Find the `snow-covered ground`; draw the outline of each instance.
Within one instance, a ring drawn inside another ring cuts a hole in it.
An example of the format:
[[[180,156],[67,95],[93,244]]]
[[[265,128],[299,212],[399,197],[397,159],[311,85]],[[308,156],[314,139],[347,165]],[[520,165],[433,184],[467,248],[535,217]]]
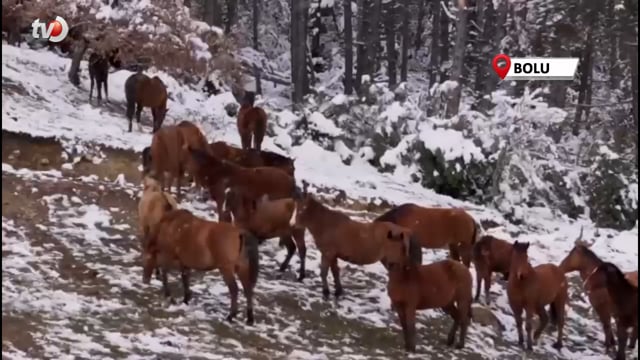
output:
[[[192,281],[196,299],[191,305],[166,306],[158,295],[159,283],[144,287],[140,282],[133,206],[113,207],[93,190],[112,187],[134,205],[139,186],[122,180],[110,184],[96,179],[64,178],[61,172],[18,169],[3,162],[3,180],[29,184],[32,193],[47,207],[46,222],[33,227],[49,235],[61,249],[33,238],[33,230],[17,224],[3,212],[3,318],[30,323],[29,334],[49,358],[95,357],[102,358],[155,358],[155,354],[172,357],[223,358],[395,358],[402,354],[401,336],[386,295],[384,269],[378,264],[358,268],[341,263],[346,298],[336,303],[321,301],[318,273],[319,255],[307,234],[309,247],[307,269],[313,275],[301,285],[288,276],[277,276],[275,259],[281,262],[285,253],[272,242],[261,248],[262,271],[257,290],[257,326],[247,327],[240,322],[230,325],[223,321],[228,307],[227,290],[214,273]],[[384,200],[392,204],[411,202],[427,206],[462,206],[478,219],[498,222],[501,237],[531,242],[530,256],[533,263],[559,262],[569,251],[582,226],[587,238],[597,237],[593,250],[604,259],[615,262],[624,270],[636,270],[638,253],[637,228],[623,232],[596,228],[586,219],[574,221],[543,208],[517,208],[527,222],[519,227],[507,222],[497,210],[444,197],[414,184],[403,183],[356,158],[350,166],[343,165],[339,153],[326,151],[310,140],[294,147],[288,134],[295,116],[289,111],[268,109],[276,136],[266,138],[264,148],[288,154],[296,159],[296,177],[319,187],[345,191],[349,198],[367,202]],[[151,143],[150,127],[128,133],[124,110],[124,82],[131,73],[119,70],[109,76],[109,104],[98,106],[89,104],[86,62],[83,66],[81,90],[74,87],[65,78],[70,61],[49,52],[24,49],[3,45],[2,68],[3,131],[58,138],[71,154],[100,145],[138,151]],[[420,316],[418,347],[421,358],[519,358],[520,350],[514,346],[517,336],[502,285],[495,283],[492,310],[505,328],[501,335],[491,328],[472,324],[466,350],[446,350],[440,342],[450,321],[439,311],[424,311]],[[234,120],[225,113],[225,105],[235,101],[229,92],[208,98],[196,89],[183,87],[164,73],[158,73],[171,93],[166,125],[186,119],[199,123],[209,140],[223,140],[238,145]],[[551,348],[552,336],[543,336],[532,358],[603,359],[601,330],[577,286],[573,286],[564,348],[560,354]],[[67,255],[97,275],[85,282],[62,276],[57,263]],[[3,357],[18,359],[30,356],[3,336]],[[183,205],[208,218],[211,214],[211,205],[188,200]],[[70,182],[71,193],[38,190],[59,182]],[[445,251],[424,251],[424,262],[447,256]],[[297,268],[296,256],[289,272]]]

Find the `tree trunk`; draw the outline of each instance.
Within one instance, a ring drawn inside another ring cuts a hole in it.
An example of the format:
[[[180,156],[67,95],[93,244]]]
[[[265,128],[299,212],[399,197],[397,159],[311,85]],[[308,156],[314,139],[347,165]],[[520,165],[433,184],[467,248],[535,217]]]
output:
[[[380,42],[380,36],[379,32],[380,26],[379,21],[380,23],[381,4],[382,0],[373,0],[373,6],[369,18],[369,29],[366,46],[367,52],[367,65],[366,72],[370,77],[372,81],[376,71],[377,55]]]
[[[456,24],[456,35],[453,62],[451,72],[451,80],[456,82],[457,86],[453,89],[448,101],[446,114],[449,118],[457,115],[458,113],[462,90],[462,85],[461,81],[464,67],[464,60],[468,28],[467,28],[468,8],[467,10],[466,0],[460,0],[459,2],[460,6],[458,10]]]
[[[358,0],[357,3],[358,14],[357,18],[358,22],[357,28],[356,57],[356,78],[355,87],[357,92],[360,94],[362,82],[362,78],[365,72],[367,66],[366,51],[366,46],[367,22],[365,19],[367,16],[368,1],[364,0]]]
[[[474,88],[479,97],[484,97],[484,93],[483,88],[488,66],[488,62],[487,58],[491,55],[484,50],[488,44],[487,39],[487,27],[485,22],[486,18],[486,11],[487,5],[486,0],[476,0],[475,10],[476,14],[476,22],[478,29],[478,34],[476,37],[476,46],[479,58],[476,60],[475,73],[475,84]]]
[[[306,33],[305,12],[307,9],[308,0],[290,0],[291,14],[290,35],[291,33],[291,62],[293,90],[292,101],[295,105],[302,104],[305,93],[305,88],[308,84],[307,76],[306,43]]]
[[[225,24],[225,34],[229,34],[233,25],[235,24],[237,13],[237,0],[226,0],[227,14]]]
[[[401,57],[400,82],[407,82],[408,68],[408,51],[410,39],[409,25],[410,19],[410,0],[403,0],[402,7],[402,16],[403,20],[402,24],[401,33],[402,38]]]
[[[616,16],[614,10],[616,0],[609,0],[607,3],[606,28],[608,31],[608,54],[609,86],[613,89],[618,89],[622,78],[622,74],[618,54],[619,29],[617,29]]]
[[[414,42],[414,47],[416,52],[419,51],[423,44],[424,22],[424,18],[426,14],[426,9],[427,3],[426,5],[427,0],[418,0],[418,14],[416,32]]]
[[[259,5],[260,0],[252,0],[252,19],[253,41],[253,48],[257,51],[259,51],[259,27],[260,15],[259,10],[260,6]],[[261,85],[260,71],[254,63],[254,73],[256,90],[256,94],[262,94]]]
[[[450,45],[449,38],[449,17],[442,7],[444,6],[448,8],[449,0],[442,0],[439,4],[441,13],[440,20],[440,29],[439,33],[440,37],[439,41],[440,51],[440,60],[439,64],[440,82],[445,81],[448,77],[448,69],[445,64],[445,63],[449,61],[449,49]]]
[[[68,75],[68,79],[73,85],[78,86],[80,85],[79,73],[80,69],[80,64],[83,57],[88,47],[88,42],[83,38],[74,42],[72,60]]]
[[[433,18],[431,34],[431,51],[429,65],[428,69],[429,77],[429,86],[433,86],[438,80],[439,71],[440,49],[439,43],[440,41],[440,18],[442,14],[441,4],[440,6],[439,0],[435,0],[433,3],[432,13],[433,11]]]
[[[396,4],[393,2],[388,2],[385,6],[384,26],[385,30],[385,43],[387,59],[387,65],[388,85],[391,90],[397,85],[397,63],[396,40]]]
[[[343,0],[344,20],[344,32],[345,54],[344,67],[345,65],[344,82],[344,94],[351,95],[353,91],[353,40],[352,21],[351,0]]]
[[[499,2],[496,9],[495,34],[493,41],[493,45],[494,53],[497,54],[502,53],[504,49],[502,48],[501,44],[506,35],[506,28],[508,8],[508,4],[507,0],[498,0]],[[486,77],[485,86],[485,92],[490,94],[495,90],[499,80],[498,76],[494,74]]]
[[[588,93],[590,93],[591,82],[593,67],[593,61],[592,57],[593,51],[593,25],[589,28],[585,45],[579,66],[580,72],[580,81],[578,99],[578,104],[576,108],[572,134],[578,136],[583,121],[587,121],[588,113],[588,108],[590,104],[588,100]],[[585,116],[583,120],[583,112]]]
[[[223,25],[222,7],[221,6],[219,0],[204,0],[203,15],[203,20],[209,25],[217,26],[218,27],[222,27]]]
[[[185,7],[190,8],[191,8],[191,0],[184,0],[183,3]]]

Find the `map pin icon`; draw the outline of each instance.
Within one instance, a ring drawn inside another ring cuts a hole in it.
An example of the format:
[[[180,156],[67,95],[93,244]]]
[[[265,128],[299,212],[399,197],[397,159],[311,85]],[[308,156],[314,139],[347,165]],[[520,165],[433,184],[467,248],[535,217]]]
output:
[[[504,54],[498,54],[493,58],[492,65],[494,70],[498,76],[502,79],[504,79],[509,71],[511,63],[510,57],[508,55]],[[501,60],[505,62],[505,64],[501,68],[498,64]]]

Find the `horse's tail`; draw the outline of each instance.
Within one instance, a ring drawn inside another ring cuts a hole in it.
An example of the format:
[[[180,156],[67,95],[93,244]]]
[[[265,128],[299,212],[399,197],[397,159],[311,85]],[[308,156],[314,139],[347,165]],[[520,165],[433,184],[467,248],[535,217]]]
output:
[[[558,316],[557,310],[556,309],[553,303],[550,305],[549,312],[549,317],[551,321],[552,324],[555,325],[557,324]]]
[[[136,89],[136,85],[138,76],[138,72],[137,74],[132,75],[126,80],[125,85],[126,110],[126,114],[129,119],[133,117],[135,111]]]
[[[240,236],[240,250],[242,254],[245,258],[248,264],[248,269],[249,281],[252,288],[256,285],[258,277],[259,271],[259,243],[258,238],[251,233],[245,230]]]

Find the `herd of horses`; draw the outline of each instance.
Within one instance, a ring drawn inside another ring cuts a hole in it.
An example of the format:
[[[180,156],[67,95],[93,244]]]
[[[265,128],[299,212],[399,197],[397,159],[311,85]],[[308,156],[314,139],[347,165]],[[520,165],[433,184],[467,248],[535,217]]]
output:
[[[578,271],[588,298],[602,325],[605,352],[617,346],[616,359],[625,359],[625,348],[634,348],[637,340],[637,271],[624,273],[615,265],[599,258],[589,247],[594,243],[584,241],[582,230],[573,248],[560,264],[531,264],[528,257],[529,243],[505,241],[484,233],[479,223],[465,210],[457,208],[431,208],[409,203],[394,207],[372,221],[359,221],[322,203],[319,198],[308,192],[308,184],[303,180],[301,188],[296,184],[294,159],[261,149],[267,123],[267,115],[263,109],[244,102],[237,115],[237,128],[241,143],[240,148],[221,141],[209,143],[197,125],[188,121],[162,126],[167,110],[167,88],[158,77],[150,78],[140,72],[130,76],[125,83],[129,131],[132,132],[132,118],[135,110],[139,128],[141,111],[145,107],[151,108],[153,119],[152,143],[142,151],[143,190],[138,209],[144,283],[150,283],[153,273],[162,282],[164,295],[172,300],[168,285],[168,271],[180,270],[183,289],[183,302],[188,303],[192,296],[189,287],[191,271],[207,271],[218,269],[230,293],[229,322],[238,314],[238,278],[246,300],[246,324],[254,324],[253,296],[259,273],[259,244],[268,239],[277,238],[288,252],[278,271],[286,271],[296,250],[300,259],[297,281],[304,281],[306,252],[305,231],[309,231],[321,255],[320,270],[323,298],[330,298],[328,274],[331,270],[335,298],[343,294],[338,259],[357,265],[381,263],[388,272],[388,296],[401,324],[406,351],[414,352],[416,347],[416,310],[440,308],[453,319],[453,324],[445,339],[448,346],[463,347],[472,316],[472,302],[480,300],[481,287],[484,282],[485,304],[490,304],[490,289],[493,273],[501,274],[506,282],[507,297],[516,323],[519,344],[530,351],[550,321],[556,327],[557,337],[553,347],[562,348],[569,285],[565,274]],[[188,173],[197,188],[216,204],[218,222],[204,219],[177,205],[182,199],[182,181]],[[449,248],[450,258],[422,265],[422,249]],[[90,62],[89,67],[108,66],[118,54],[112,53],[101,61]],[[99,85],[104,83],[106,97],[106,73],[94,69],[91,76]],[[476,273],[476,290],[474,298],[470,267],[473,263]],[[610,324],[613,317],[617,328],[615,338]],[[533,318],[539,316],[539,324],[533,333]],[[167,191],[176,183],[176,198]]]

